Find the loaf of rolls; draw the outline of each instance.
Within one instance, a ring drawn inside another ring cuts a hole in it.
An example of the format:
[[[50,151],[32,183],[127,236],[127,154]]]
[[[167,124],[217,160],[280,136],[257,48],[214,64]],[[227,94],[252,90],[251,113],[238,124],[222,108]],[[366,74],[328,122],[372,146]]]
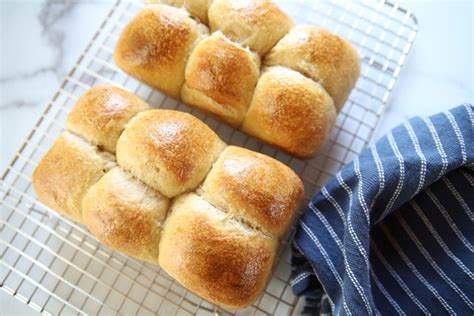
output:
[[[75,104],[67,120],[67,131],[63,132],[39,163],[33,173],[32,181],[39,200],[56,211],[86,225],[92,234],[105,245],[139,259],[158,264],[185,287],[213,303],[232,308],[244,307],[256,300],[264,288],[271,272],[279,242],[296,217],[298,206],[303,196],[303,186],[301,180],[289,167],[270,157],[240,147],[228,146],[205,124],[190,114],[175,111],[153,109],[134,95],[122,89],[108,85],[99,85],[88,90]]]
[[[337,35],[318,27],[305,25],[295,25],[285,13],[269,0],[148,0],[149,5],[131,20],[119,37],[114,54],[117,65],[127,73],[175,98],[259,139],[300,158],[310,158],[322,148],[335,122],[335,115],[345,103],[359,76],[360,66],[358,54],[351,44]]]

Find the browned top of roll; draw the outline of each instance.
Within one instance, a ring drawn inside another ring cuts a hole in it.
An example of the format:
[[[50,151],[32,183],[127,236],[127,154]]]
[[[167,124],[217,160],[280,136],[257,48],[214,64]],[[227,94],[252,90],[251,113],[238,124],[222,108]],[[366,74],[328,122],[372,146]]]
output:
[[[208,111],[236,124],[240,124],[250,103],[252,97],[253,91],[259,76],[260,61],[258,56],[230,41],[223,36],[221,32],[217,32],[199,43],[193,52],[186,67],[185,75],[187,88],[198,91],[187,91],[183,97],[185,101],[191,104],[206,108],[206,104],[204,104],[195,98],[193,94],[202,93],[222,106],[222,109],[215,110],[208,108]]]
[[[127,122],[137,113],[141,111],[149,108],[149,106],[139,98],[126,90],[106,84],[102,84],[93,87],[86,91],[78,100],[68,116],[67,123],[67,128],[76,134],[81,136],[93,144],[110,152],[115,153],[116,143]]]
[[[127,25],[122,32],[115,48],[114,58],[118,66],[131,75],[158,89],[174,97],[179,98],[180,89],[184,79],[184,69],[186,61],[195,42],[204,33],[208,33],[204,26],[199,25],[182,10],[166,5],[150,5],[138,13]]]
[[[128,255],[134,256],[154,263],[158,263],[159,244],[161,229],[169,204],[168,199],[116,167],[112,169],[99,180],[96,184],[92,186],[84,197],[82,205],[84,222],[90,231],[103,243]]]
[[[266,54],[276,43],[282,37],[286,34],[293,24],[289,16],[270,0],[248,0],[242,1],[230,0],[214,0],[210,6],[208,14],[210,27],[212,32],[220,30],[229,38],[246,46],[262,55]]]
[[[117,161],[120,166],[167,197],[173,197],[181,193],[195,188],[203,180],[225,145],[215,133],[204,123],[190,114],[168,110],[150,110],[138,114],[125,129],[117,144]]]
[[[288,34],[281,39],[265,58],[264,63],[269,66],[285,66],[300,72],[310,78],[321,83],[332,97],[335,105],[338,110],[343,106],[356,82],[360,71],[360,61],[357,52],[351,44],[339,36],[324,29],[318,27],[305,25],[297,25]]]
[[[229,146],[223,152],[207,177],[201,190],[203,197],[219,208],[272,236],[278,238],[286,232],[296,214],[298,206],[303,196],[303,184],[297,175],[286,165],[268,156],[239,147]]]
[[[98,152],[96,148],[79,137],[68,132],[63,132],[42,159],[33,173],[32,178],[32,183],[35,190],[36,194],[41,202],[63,214],[68,216],[82,223],[82,217],[81,204],[84,196],[89,188],[95,183],[114,165],[113,156],[109,154]]]
[[[276,241],[227,218],[225,213],[218,210],[197,195],[190,194],[178,197],[174,203],[165,224],[160,245],[159,263],[164,270],[186,287],[197,294],[217,304],[234,308],[243,307],[252,303],[258,296],[265,285],[271,269],[277,246]]]

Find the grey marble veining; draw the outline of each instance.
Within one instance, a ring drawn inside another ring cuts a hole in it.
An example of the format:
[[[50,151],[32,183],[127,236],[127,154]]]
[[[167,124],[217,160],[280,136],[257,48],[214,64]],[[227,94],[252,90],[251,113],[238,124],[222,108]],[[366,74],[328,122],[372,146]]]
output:
[[[28,56],[31,52],[44,53],[48,60],[46,61],[42,58],[37,59],[37,63],[26,63],[28,67],[22,67],[13,63],[6,63],[2,68],[0,83],[3,89],[7,90],[7,96],[11,86],[16,86],[27,81],[41,81],[51,75],[59,82],[64,74],[65,68],[64,62],[65,56],[64,40],[66,35],[60,24],[66,18],[78,3],[67,1],[48,0],[48,1],[33,3],[16,3],[12,1],[4,3],[2,3],[2,23],[6,24],[3,32],[12,33],[18,30],[10,28],[11,22],[15,23],[17,17],[16,13],[25,9],[28,15],[37,10],[37,14],[31,14],[33,19],[23,25],[23,29],[29,34],[17,34],[21,36],[14,39],[19,42],[23,42],[23,47],[11,47],[11,53],[21,55],[21,49],[28,49]],[[38,102],[37,98],[31,101],[24,95],[17,94],[4,101],[5,95],[3,95],[0,107],[3,108],[29,106],[38,106]],[[36,42],[28,42],[28,38],[34,31],[24,26],[29,24],[31,28],[38,28],[41,47],[32,47]],[[2,58],[10,59],[8,55],[8,48],[6,48],[7,52],[7,56]],[[15,62],[22,62],[19,57]],[[12,44],[7,41],[3,44]],[[28,44],[32,46],[26,48]],[[21,8],[26,6],[30,8]],[[27,35],[25,38],[21,35]]]
[[[3,171],[54,93],[91,38],[110,9],[114,1],[31,0],[24,1],[10,0],[0,0],[1,39],[0,72],[0,169]]]

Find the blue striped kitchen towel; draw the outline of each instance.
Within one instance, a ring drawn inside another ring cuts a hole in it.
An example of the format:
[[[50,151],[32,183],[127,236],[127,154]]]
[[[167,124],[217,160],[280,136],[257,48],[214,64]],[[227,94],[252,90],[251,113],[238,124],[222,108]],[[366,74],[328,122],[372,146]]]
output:
[[[427,118],[414,118],[395,128],[343,169],[321,189],[305,209],[299,222],[293,244],[293,264],[292,287],[296,295],[306,295],[308,304],[304,312],[309,314],[326,313],[357,315],[381,314],[386,315],[450,314],[473,315],[474,285],[474,126],[473,105],[463,105]]]

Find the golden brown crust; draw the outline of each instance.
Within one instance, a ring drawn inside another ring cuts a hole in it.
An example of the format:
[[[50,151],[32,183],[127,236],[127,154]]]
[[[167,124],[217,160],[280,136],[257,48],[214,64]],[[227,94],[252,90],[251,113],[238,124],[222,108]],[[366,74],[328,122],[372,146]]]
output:
[[[163,269],[187,288],[199,295],[217,304],[233,308],[244,307],[254,302],[263,289],[270,273],[277,246],[277,242],[230,219],[223,213],[201,198],[193,194],[179,196],[173,204],[171,212],[166,221],[160,245],[159,263]]]
[[[97,183],[93,185],[85,196],[82,205],[84,222],[90,231],[103,243],[128,255],[155,263],[158,261],[159,244],[161,229],[169,204],[168,199],[140,182],[116,167],[103,176]]]
[[[207,177],[202,187],[199,191],[204,198],[220,209],[228,212],[233,216],[242,220],[270,235],[278,239],[287,231],[297,213],[297,209],[303,196],[303,185],[300,179],[290,168],[278,161],[268,156],[239,147],[229,146],[223,152]]]
[[[251,105],[242,126],[243,131],[262,140],[301,158],[308,158],[318,152],[326,140],[335,121],[336,113],[332,100],[325,90],[317,83],[290,69],[282,67],[271,67],[262,74],[257,85]]]
[[[207,31],[203,25],[199,25],[182,10],[166,5],[151,5],[139,12],[128,24],[122,32],[116,46],[114,56],[115,62],[122,70],[153,87],[158,89],[175,98],[179,99],[181,86],[184,82],[184,75],[185,65],[191,51],[196,43]]]
[[[160,3],[171,5],[177,7],[183,7],[189,11],[190,15],[205,24],[208,24],[208,10],[212,0],[145,0],[145,3],[149,4],[153,4]]]
[[[360,64],[358,53],[350,43],[338,36],[328,31],[318,27],[302,25],[294,27],[285,37],[284,36],[265,58],[264,64],[270,66],[285,66],[300,72],[306,76],[321,83],[332,97],[335,105],[338,110],[342,108],[357,80],[360,70]]]
[[[263,56],[286,34],[293,25],[292,21],[285,12],[284,12],[270,0],[248,0],[244,1],[228,0],[214,0],[209,9],[208,17],[212,33],[220,29],[229,38],[246,46]]]
[[[68,116],[67,123],[67,129],[78,135],[79,135],[98,147],[110,152],[115,153],[116,143],[127,122],[137,113],[144,110],[149,109],[149,105],[128,91],[106,84],[94,86],[84,93],[78,100]]]
[[[209,113],[235,126],[240,125],[250,104],[254,88],[258,79],[260,63],[258,56],[230,41],[223,36],[221,32],[217,32],[199,43],[189,58],[185,73],[186,82],[182,90],[182,97],[183,101]]]
[[[102,177],[111,167],[114,164],[112,155],[98,152],[96,148],[78,137],[68,132],[63,132],[42,159],[33,173],[32,182],[34,189],[39,200],[46,205],[54,209],[60,213],[68,216],[79,222],[82,222],[82,213],[81,206],[82,200],[88,189]]]
[[[195,189],[203,179],[220,153],[224,149],[225,145],[211,129],[201,121],[189,114],[177,111],[163,110],[150,110],[138,114],[135,119],[131,121],[122,134],[117,144],[117,160],[119,165],[150,186],[170,198],[189,190]]]

